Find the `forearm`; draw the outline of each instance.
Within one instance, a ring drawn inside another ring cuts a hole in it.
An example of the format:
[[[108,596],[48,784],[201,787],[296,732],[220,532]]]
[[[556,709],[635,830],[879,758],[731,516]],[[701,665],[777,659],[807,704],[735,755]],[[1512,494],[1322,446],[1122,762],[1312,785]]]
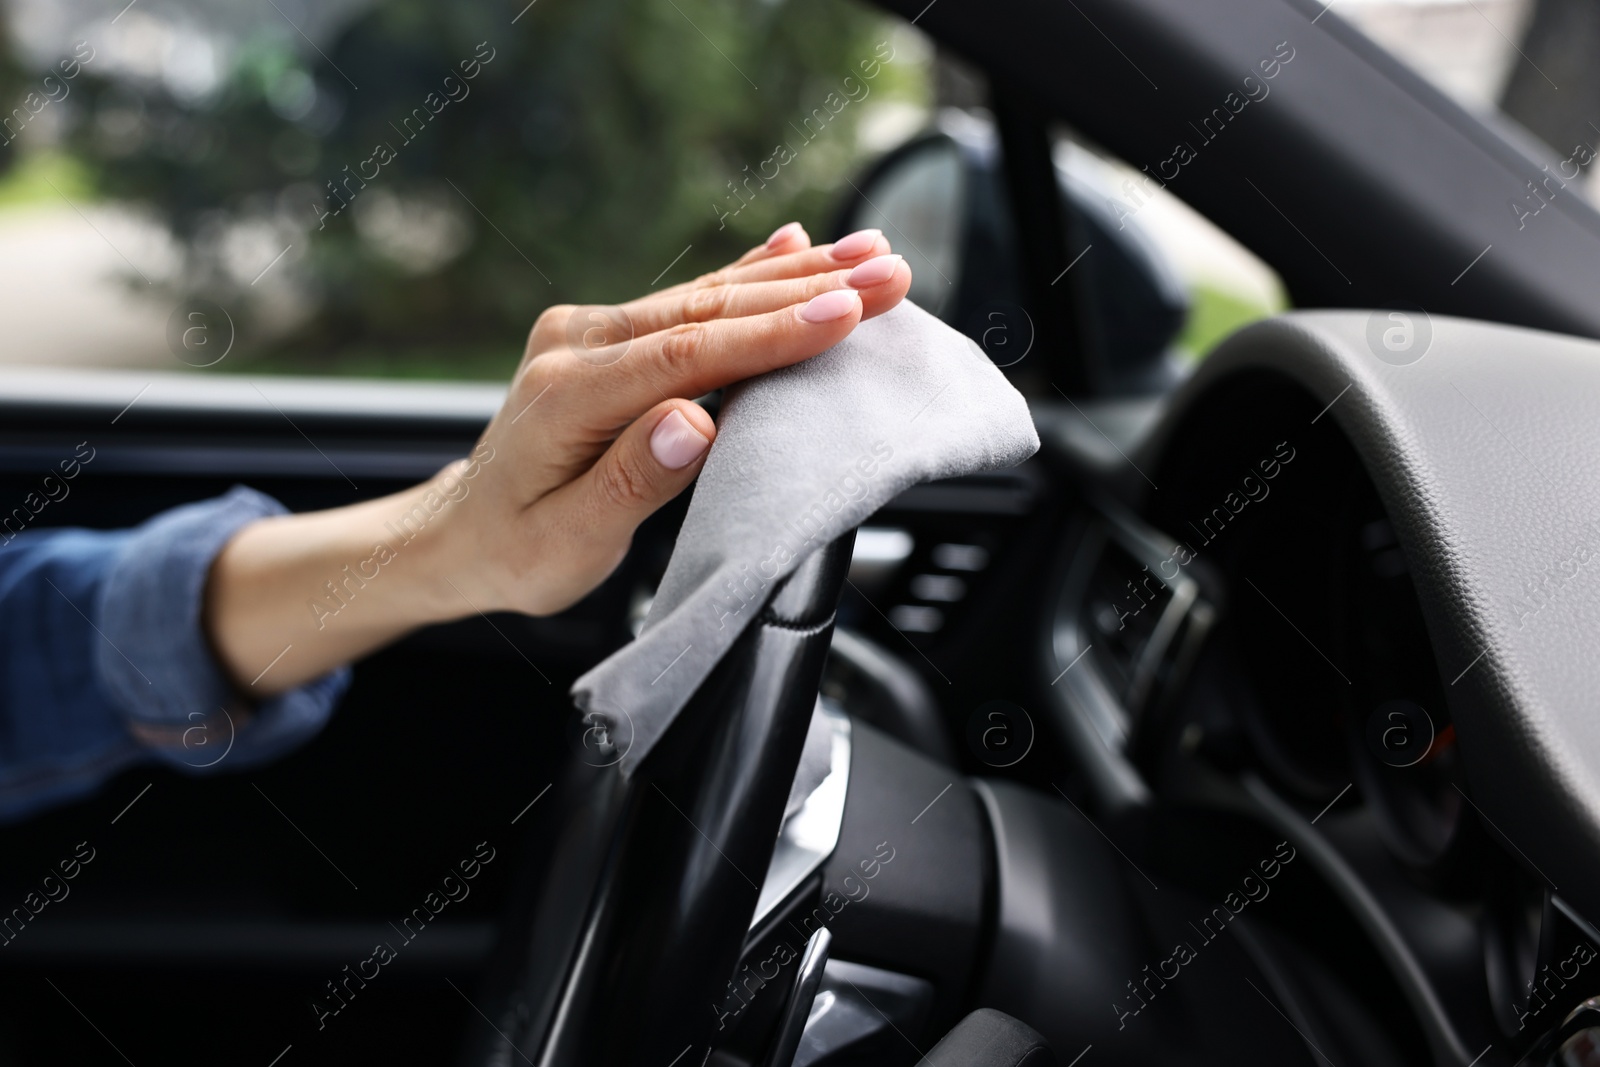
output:
[[[263,699],[306,683],[423,625],[473,613],[474,608],[450,583],[447,566],[449,530],[458,495],[445,489],[465,484],[442,475],[398,494],[337,509],[262,519],[242,529],[219,553],[208,581],[205,600],[206,628],[219,660],[241,691]]]

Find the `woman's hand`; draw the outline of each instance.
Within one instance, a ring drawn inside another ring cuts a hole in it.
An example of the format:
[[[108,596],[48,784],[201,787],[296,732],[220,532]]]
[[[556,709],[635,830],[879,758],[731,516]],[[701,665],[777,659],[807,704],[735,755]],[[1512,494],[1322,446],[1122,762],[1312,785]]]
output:
[[[909,289],[910,271],[877,230],[860,231],[830,246],[812,247],[802,228],[791,223],[723,270],[617,307],[552,307],[538,318],[506,399],[472,453],[413,490],[342,509],[263,520],[241,530],[219,555],[206,590],[206,618],[213,645],[235,680],[260,697],[292,688],[424,624],[497,609],[547,615],[571,605],[604,580],[624,557],[638,524],[691,483],[716,432],[713,420],[692,398],[759,373],[804,360],[836,344],[861,321],[897,305]]]
[[[886,311],[906,295],[911,274],[877,231],[862,231],[832,246],[812,248],[799,226],[776,233],[777,244],[755,249],[732,266],[666,292],[610,309],[555,306],[539,317],[504,407],[485,432],[480,446],[494,450],[476,487],[450,518],[459,537],[461,566],[445,565],[467,596],[482,607],[545,614],[562,610],[596,587],[622,559],[638,524],[691,483],[716,432],[711,416],[691,400],[733,382],[819,354],[845,337],[862,318]]]

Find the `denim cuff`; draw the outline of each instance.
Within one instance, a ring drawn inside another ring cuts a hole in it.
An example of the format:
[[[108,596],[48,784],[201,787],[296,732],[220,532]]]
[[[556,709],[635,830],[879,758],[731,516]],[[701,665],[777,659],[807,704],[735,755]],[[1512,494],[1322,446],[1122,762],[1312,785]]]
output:
[[[312,738],[324,727],[351,678],[346,666],[303,686],[253,705],[227,678],[205,636],[201,618],[205,585],[215,557],[238,530],[255,519],[287,513],[280,503],[252,489],[237,485],[224,496],[164,512],[134,530],[110,569],[99,595],[96,613],[104,640],[95,645],[94,669],[106,696],[126,719],[131,733],[157,758],[178,768],[197,772],[246,767],[269,761]]]

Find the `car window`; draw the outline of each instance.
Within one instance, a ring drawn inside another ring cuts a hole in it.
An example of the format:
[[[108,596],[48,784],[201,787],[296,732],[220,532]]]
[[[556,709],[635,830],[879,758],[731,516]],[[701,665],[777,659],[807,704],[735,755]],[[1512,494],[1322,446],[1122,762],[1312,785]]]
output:
[[[597,0],[576,4],[416,0],[4,0],[5,38],[0,54],[0,312],[8,326],[5,360],[33,364],[503,379],[515,365],[531,321],[552,302],[608,303],[674,284],[728,261],[793,217],[823,238],[847,177],[928,121],[931,49],[909,24],[845,0],[799,4],[752,0]]]
[[[1542,153],[1568,162],[1562,176],[1569,180],[1583,173],[1577,187],[1594,200],[1594,190],[1586,175],[1600,147],[1600,110],[1592,106],[1600,96],[1600,73],[1592,59],[1600,50],[1600,6],[1589,0],[1335,0],[1325,15],[1345,20],[1458,103]]]
[[[1242,326],[1277,313],[1289,306],[1282,280],[1268,264],[1175,195],[1147,180],[1145,175],[1116,156],[1069,131],[1061,131],[1056,142],[1057,166],[1102,198],[1119,229],[1130,229],[1149,244],[1182,286],[1188,303],[1183,326],[1173,343],[1182,359],[1192,362],[1208,354],[1218,342]]]
[[[1092,145],[1063,123],[1052,127],[1054,167],[1069,221],[1064,239],[1065,262],[1088,315],[1099,358],[1126,368],[1136,377],[1111,383],[1135,391],[1168,387],[1194,362],[1237,328],[1285,309],[1285,288],[1274,270],[1202,215],[1104,149]],[[878,226],[893,237],[915,271],[909,299],[971,336],[1025,394],[1053,395],[1051,356],[1045,349],[1030,361],[1038,328],[1027,306],[1028,288],[1019,276],[1022,261],[1011,211],[999,207],[1008,195],[1002,176],[1003,150],[980,74],[944,53],[936,59],[938,83],[949,84],[951,69],[960,69],[967,89],[956,107],[944,93],[929,130],[861,178],[845,227]],[[1160,369],[1141,373],[1137,366],[1154,364]]]

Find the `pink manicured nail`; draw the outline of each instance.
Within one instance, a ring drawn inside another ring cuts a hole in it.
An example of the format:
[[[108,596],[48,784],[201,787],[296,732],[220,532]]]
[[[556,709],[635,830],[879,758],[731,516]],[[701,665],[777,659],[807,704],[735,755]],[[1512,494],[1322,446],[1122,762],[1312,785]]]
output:
[[[859,296],[854,290],[842,289],[827,292],[814,297],[799,312],[801,319],[812,324],[827,323],[843,317],[860,308],[862,303]]]
[[[872,250],[878,238],[882,236],[882,230],[873,228],[860,230],[850,234],[835,243],[829,252],[833,259],[842,261],[857,258]]]
[[[883,284],[893,277],[903,257],[897,254],[886,254],[866,261],[853,269],[846,279],[847,284],[856,289],[864,289]]]
[[[692,426],[679,410],[673,409],[658,425],[652,433],[650,443],[652,453],[660,464],[670,470],[678,470],[690,464],[700,457],[710,445],[709,440]]]
[[[770,250],[783,243],[793,236],[803,233],[803,229],[798,221],[793,221],[785,224],[774,231],[767,241],[765,247]]]

